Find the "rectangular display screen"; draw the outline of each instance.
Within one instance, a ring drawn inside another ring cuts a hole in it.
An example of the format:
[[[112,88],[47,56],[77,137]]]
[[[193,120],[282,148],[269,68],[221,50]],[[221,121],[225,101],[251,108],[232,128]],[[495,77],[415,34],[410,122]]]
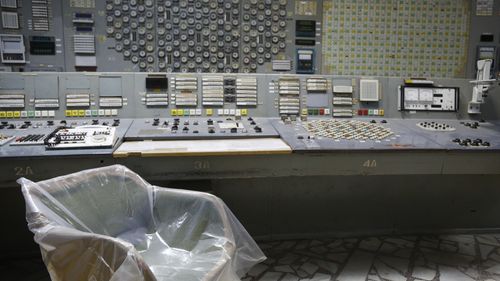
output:
[[[316,29],[316,21],[310,20],[296,20],[296,36],[299,37],[315,37]]]
[[[167,77],[147,77],[146,80],[146,89],[151,90],[167,90],[168,88],[168,81]]]

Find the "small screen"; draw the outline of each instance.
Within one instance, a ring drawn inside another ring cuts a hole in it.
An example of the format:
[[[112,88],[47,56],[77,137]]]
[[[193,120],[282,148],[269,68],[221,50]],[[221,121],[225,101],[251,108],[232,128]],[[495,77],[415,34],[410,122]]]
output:
[[[309,46],[314,46],[316,43],[316,41],[311,39],[296,39],[296,45]]]
[[[151,90],[167,90],[168,88],[168,81],[167,77],[147,77],[146,80],[146,89]]]
[[[316,29],[316,21],[308,20],[297,20],[296,23],[296,36],[301,37],[315,37]]]
[[[490,33],[483,33],[482,35],[481,33],[480,40],[482,42],[493,42],[494,40],[494,35]]]

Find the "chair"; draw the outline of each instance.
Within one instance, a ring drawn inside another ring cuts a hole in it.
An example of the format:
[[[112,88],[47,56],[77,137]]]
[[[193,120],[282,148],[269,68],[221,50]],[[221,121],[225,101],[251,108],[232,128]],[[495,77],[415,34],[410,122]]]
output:
[[[94,169],[35,183],[23,178],[19,179],[26,203],[28,225],[41,249],[42,257],[53,281],[163,281],[170,280],[231,281],[238,280],[255,264],[263,261],[265,257],[254,241],[223,202],[211,194],[152,186],[124,166],[115,165],[109,167]]]

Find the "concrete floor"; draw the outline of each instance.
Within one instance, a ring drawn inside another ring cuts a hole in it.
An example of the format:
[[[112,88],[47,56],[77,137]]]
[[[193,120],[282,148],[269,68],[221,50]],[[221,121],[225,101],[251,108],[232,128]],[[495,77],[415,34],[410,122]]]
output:
[[[408,236],[392,236],[323,240],[300,240],[259,243],[269,259],[255,267],[242,279],[246,281],[297,281],[301,280],[328,281],[414,281],[421,280],[444,281],[469,281],[478,280],[485,281],[500,280],[500,234],[481,234],[475,235]],[[10,281],[50,281],[45,268],[39,258],[3,261],[0,266],[2,274],[1,280]]]

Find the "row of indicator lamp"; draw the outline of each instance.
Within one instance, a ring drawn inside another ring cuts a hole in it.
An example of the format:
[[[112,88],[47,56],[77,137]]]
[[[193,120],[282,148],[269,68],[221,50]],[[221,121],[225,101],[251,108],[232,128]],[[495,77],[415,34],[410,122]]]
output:
[[[107,116],[117,116],[118,114],[118,110],[116,109],[107,109],[105,110],[101,109],[99,110],[66,110],[65,112],[65,116],[68,117],[88,117]]]
[[[321,116],[330,115],[330,109],[328,108],[320,108],[318,109],[303,109],[302,111],[302,115],[317,116]]]
[[[358,115],[361,116],[383,116],[385,115],[385,111],[382,109],[358,109]]]
[[[49,111],[0,111],[0,118],[38,118],[51,117],[55,117],[55,111],[51,110]]]
[[[222,116],[247,116],[248,114],[248,110],[246,109],[216,109],[216,110],[217,115]],[[171,116],[201,116],[202,114],[202,110],[200,109],[172,109],[171,112]],[[205,112],[206,116],[213,116],[215,112],[215,110],[213,109],[206,109]]]

